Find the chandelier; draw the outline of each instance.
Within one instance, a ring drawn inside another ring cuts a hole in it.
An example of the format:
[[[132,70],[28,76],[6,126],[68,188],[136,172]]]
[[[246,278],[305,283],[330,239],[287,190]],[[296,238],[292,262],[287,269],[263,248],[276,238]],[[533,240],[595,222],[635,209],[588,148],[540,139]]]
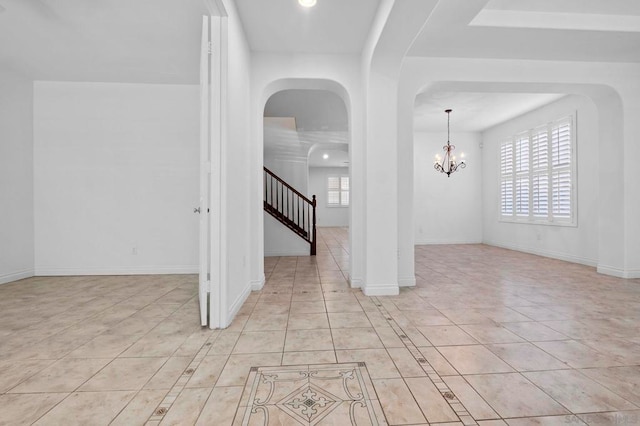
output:
[[[438,172],[446,173],[448,178],[449,176],[460,168],[465,168],[466,166],[464,159],[457,163],[456,156],[451,153],[455,148],[455,146],[450,144],[450,117],[451,109],[446,109],[444,113],[447,113],[447,145],[443,147],[445,152],[444,157],[437,155],[435,160],[434,167]],[[464,153],[461,153],[461,158],[464,158]]]

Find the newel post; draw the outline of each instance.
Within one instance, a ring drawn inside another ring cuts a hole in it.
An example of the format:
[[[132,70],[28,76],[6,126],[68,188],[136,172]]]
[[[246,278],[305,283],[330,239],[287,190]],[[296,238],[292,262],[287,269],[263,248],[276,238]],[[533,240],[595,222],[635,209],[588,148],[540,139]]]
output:
[[[311,251],[310,255],[315,257],[316,253],[316,195],[313,195],[312,198],[313,213],[312,216],[312,232]]]

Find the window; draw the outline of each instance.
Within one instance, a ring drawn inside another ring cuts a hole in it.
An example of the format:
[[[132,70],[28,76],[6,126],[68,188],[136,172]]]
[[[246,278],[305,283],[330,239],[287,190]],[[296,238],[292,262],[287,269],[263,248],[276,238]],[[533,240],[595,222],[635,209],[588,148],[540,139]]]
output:
[[[327,182],[327,186],[328,190],[327,195],[327,205],[333,207],[345,207],[349,206],[349,177],[345,176],[329,176]]]
[[[555,122],[520,133],[500,145],[500,210],[502,220],[525,221],[573,225],[575,216],[574,208],[575,202],[574,180],[575,174],[575,143],[572,128],[572,117],[566,117]]]

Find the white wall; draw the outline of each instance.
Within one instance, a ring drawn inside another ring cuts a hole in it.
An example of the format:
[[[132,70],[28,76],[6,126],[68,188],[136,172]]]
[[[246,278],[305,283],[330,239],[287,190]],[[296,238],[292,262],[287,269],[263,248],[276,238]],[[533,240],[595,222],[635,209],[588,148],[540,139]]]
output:
[[[456,148],[454,154],[464,153],[467,165],[465,169],[460,169],[449,177],[435,170],[433,166],[436,154],[443,156],[442,146],[446,145],[447,133],[433,133],[415,132],[414,137],[414,228],[416,244],[458,244],[482,242],[482,176],[483,164],[482,151],[480,147],[481,137],[480,133],[451,133],[451,142]]]
[[[265,212],[264,215],[264,256],[304,256],[309,255],[309,244],[290,230],[288,228]],[[306,194],[308,189],[308,170],[307,161],[295,161],[270,157],[265,155],[264,160],[264,166],[266,167],[302,194]]]
[[[268,257],[273,256],[310,256],[310,244],[300,237],[274,218],[269,214],[264,211],[264,256]]]
[[[0,72],[0,284],[34,275],[34,230],[33,207],[33,82],[8,72]]]
[[[349,167],[309,167],[309,188],[307,194],[310,199],[315,193],[317,202],[316,209],[317,227],[347,227],[349,223],[349,207],[329,207],[327,204],[327,178],[330,176],[349,176]]]
[[[597,110],[592,101],[582,96],[568,96],[553,103],[483,132],[484,147],[483,151],[484,167],[483,179],[484,209],[484,242],[490,244],[595,266],[598,261],[598,152],[599,146]],[[578,112],[575,118],[577,162],[577,227],[572,227],[500,222],[499,165],[500,156],[499,151],[501,142],[517,133]]]
[[[250,161],[250,78],[251,56],[242,25],[233,2],[224,0],[227,16],[227,57],[228,61],[226,95],[227,114],[226,119],[226,139],[224,147],[226,170],[226,197],[223,206],[226,211],[226,260],[226,289],[227,321],[224,327],[229,324],[250,293],[252,286],[257,289],[263,284],[259,281],[252,282],[250,275],[250,211],[251,185],[250,178],[252,171]]]
[[[190,273],[197,272],[198,252],[198,216],[191,210],[198,205],[199,123],[199,91],[197,86],[98,83],[36,82],[34,90],[35,101],[34,122],[35,166],[35,267],[37,275],[84,274]]]

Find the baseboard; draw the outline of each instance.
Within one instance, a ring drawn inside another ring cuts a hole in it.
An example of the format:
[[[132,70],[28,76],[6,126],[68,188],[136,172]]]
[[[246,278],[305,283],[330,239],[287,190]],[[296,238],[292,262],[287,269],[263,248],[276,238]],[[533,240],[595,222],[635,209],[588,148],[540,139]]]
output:
[[[227,326],[231,324],[233,320],[249,296],[251,292],[251,285],[247,285],[240,295],[236,299],[230,307],[228,312],[227,319]]]
[[[350,282],[351,288],[362,288],[363,286],[363,280],[360,278],[350,278]]]
[[[98,267],[76,268],[72,267],[68,268],[50,267],[36,267],[35,272],[35,276],[63,276],[86,275],[153,275],[176,274],[196,274],[200,271],[198,265],[178,265],[174,266],[151,266],[129,267]]]
[[[423,240],[415,240],[414,245],[437,245],[458,244],[482,244],[482,239],[425,239]]]
[[[261,291],[264,286],[265,282],[265,278],[264,274],[263,274],[261,279],[257,280],[252,280],[251,283],[251,290],[254,291]]]
[[[409,277],[405,277],[399,278],[399,286],[402,287],[415,287],[416,285],[416,280],[415,276],[407,276]]]
[[[582,257],[548,250],[543,250],[511,244],[507,244],[490,241],[485,241],[484,244],[497,247],[518,251],[541,256],[565,261],[595,267],[597,266],[597,260]]]
[[[297,251],[293,250],[289,251],[281,251],[265,252],[264,255],[266,257],[278,257],[297,256],[295,257],[302,256],[309,256],[311,252],[307,249],[303,251]]]
[[[27,269],[23,270],[6,274],[0,275],[0,285],[27,278],[33,277],[35,274],[34,269]]]
[[[633,279],[640,278],[640,270],[625,270],[618,268],[613,267],[604,265],[597,265],[597,272],[602,274],[616,277],[626,279]]]
[[[362,287],[363,293],[367,296],[393,296],[399,294],[399,287],[396,285],[385,285],[383,286],[366,286]]]

